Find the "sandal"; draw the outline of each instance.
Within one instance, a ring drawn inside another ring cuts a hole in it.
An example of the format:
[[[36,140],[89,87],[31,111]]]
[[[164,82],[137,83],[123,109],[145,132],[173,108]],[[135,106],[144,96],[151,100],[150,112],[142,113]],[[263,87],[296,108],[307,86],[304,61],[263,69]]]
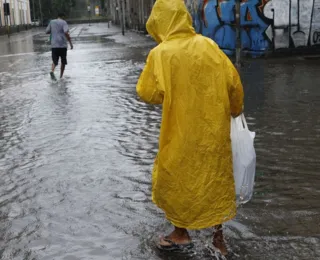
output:
[[[159,243],[157,244],[157,248],[164,251],[169,251],[173,252],[178,251],[186,251],[191,249],[195,246],[194,245],[192,242],[184,244],[178,244],[169,239],[169,237],[165,237],[160,240],[162,240],[168,243],[170,245],[162,245]]]
[[[58,81],[57,80],[55,76],[54,72],[50,72],[51,79],[54,81]]]

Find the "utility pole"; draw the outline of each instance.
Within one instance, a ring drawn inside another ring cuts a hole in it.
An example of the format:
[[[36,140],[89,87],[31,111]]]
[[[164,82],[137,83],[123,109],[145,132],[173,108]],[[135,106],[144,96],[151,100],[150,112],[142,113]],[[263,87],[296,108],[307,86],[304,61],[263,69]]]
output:
[[[91,26],[91,3],[90,0],[87,4],[87,9],[89,17],[89,26]]]
[[[5,22],[6,29],[7,33],[9,39],[10,37],[10,32],[9,19],[10,11],[10,7],[7,9],[9,10],[5,10],[4,9],[5,20],[4,18]],[[5,3],[4,3],[6,7],[5,8],[5,9],[7,8],[7,0],[5,0]]]
[[[125,35],[125,7],[124,0],[117,0],[118,14],[119,19],[120,21],[120,25],[122,29],[122,35]]]
[[[241,32],[240,15],[240,0],[236,0],[236,66],[239,70],[241,66]]]
[[[143,27],[144,14],[143,11],[143,1],[141,0],[139,0],[139,30],[140,32]]]
[[[127,6],[126,11],[126,17],[127,17],[126,19],[128,23],[130,28],[132,29],[132,22],[131,11],[130,0],[126,0],[126,8]]]
[[[113,23],[116,23],[116,12],[117,14],[116,5],[116,0],[110,0],[110,8],[112,12],[112,17]]]
[[[121,16],[122,22],[122,34],[125,35],[125,31],[126,21],[125,17],[126,13],[125,6],[125,0],[121,0],[122,4],[122,18]]]
[[[117,0],[117,10],[116,8],[118,16],[117,19],[119,19],[120,26],[122,29],[122,20],[121,5],[120,0]]]
[[[145,29],[145,22],[146,24],[145,17],[145,10],[146,12],[145,7],[145,2],[142,0],[141,1],[142,15],[142,20],[143,32]]]
[[[35,0],[31,1],[33,2],[33,21],[35,21]]]
[[[40,16],[41,22],[41,26],[43,26],[43,22],[42,9],[41,0],[39,0]]]

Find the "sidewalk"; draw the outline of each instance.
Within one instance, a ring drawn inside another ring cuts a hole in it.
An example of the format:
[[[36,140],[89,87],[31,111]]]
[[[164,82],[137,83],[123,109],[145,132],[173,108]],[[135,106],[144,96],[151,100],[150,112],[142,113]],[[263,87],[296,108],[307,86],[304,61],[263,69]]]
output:
[[[32,28],[34,29],[13,34],[9,36],[5,35],[0,36],[0,55],[3,54],[10,54],[27,53],[34,52],[34,42],[33,37],[43,32],[42,28]]]
[[[10,26],[9,29],[9,33],[12,34],[13,34],[25,31],[32,29],[33,28],[29,25],[18,25],[14,26]],[[7,28],[5,26],[1,26],[0,29],[0,36],[3,35],[7,35]]]

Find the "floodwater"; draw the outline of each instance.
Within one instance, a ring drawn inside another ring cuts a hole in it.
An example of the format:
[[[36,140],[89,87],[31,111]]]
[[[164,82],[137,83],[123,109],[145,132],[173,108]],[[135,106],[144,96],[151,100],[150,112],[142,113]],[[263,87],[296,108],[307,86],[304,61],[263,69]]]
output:
[[[143,104],[136,97],[135,86],[148,52],[155,45],[149,38],[131,33],[122,38],[118,29],[99,24],[91,26],[81,25],[72,28],[75,49],[69,52],[65,79],[54,83],[49,80],[50,50],[46,36],[36,30],[11,37],[11,45],[5,37],[0,37],[0,260],[93,260],[134,259],[140,260],[177,259],[216,259],[210,247],[210,230],[191,232],[196,244],[195,251],[187,255],[164,254],[158,251],[154,244],[159,235],[169,232],[171,227],[165,220],[162,213],[151,202],[151,169],[157,146],[161,108]],[[299,58],[264,60],[246,60],[242,72],[246,95],[246,116],[251,129],[257,132],[256,145],[258,160],[255,193],[253,200],[239,210],[237,218],[226,224],[226,234],[230,252],[228,259],[285,260],[320,259],[320,84],[319,61],[309,60]]]

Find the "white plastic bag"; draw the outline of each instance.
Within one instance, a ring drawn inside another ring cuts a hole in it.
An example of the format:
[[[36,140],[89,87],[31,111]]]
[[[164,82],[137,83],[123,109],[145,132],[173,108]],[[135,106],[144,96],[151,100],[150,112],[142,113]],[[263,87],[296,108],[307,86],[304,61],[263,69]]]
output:
[[[254,148],[254,144],[255,132],[250,132],[247,125],[246,120],[243,114],[238,117],[231,119],[231,139],[232,143],[233,163],[233,168],[235,183],[237,199],[237,204],[244,204],[248,202],[252,198],[253,192],[254,183],[256,167],[256,153]]]

